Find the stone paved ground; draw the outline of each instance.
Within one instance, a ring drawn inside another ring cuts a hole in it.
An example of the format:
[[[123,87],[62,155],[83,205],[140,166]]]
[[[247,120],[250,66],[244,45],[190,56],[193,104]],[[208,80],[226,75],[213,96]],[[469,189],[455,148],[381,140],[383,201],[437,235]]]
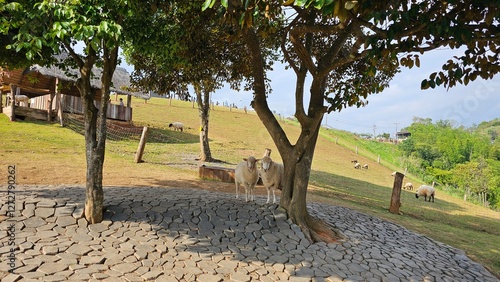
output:
[[[84,196],[84,187],[18,186],[16,196],[16,220],[0,219],[0,280],[5,281],[153,281],[343,281],[499,281],[482,266],[470,260],[463,252],[410,231],[402,227],[349,209],[313,203],[309,205],[310,213],[325,219],[343,233],[347,239],[335,244],[310,244],[296,225],[290,223],[274,205],[265,205],[265,197],[257,197],[256,203],[246,203],[230,194],[189,189],[105,187],[105,221],[91,226],[83,219],[76,219],[81,215]],[[15,274],[9,274],[8,256],[11,255],[7,230],[10,223],[15,223]],[[3,199],[0,214],[5,215],[8,207]],[[0,187],[5,192],[7,187]]]

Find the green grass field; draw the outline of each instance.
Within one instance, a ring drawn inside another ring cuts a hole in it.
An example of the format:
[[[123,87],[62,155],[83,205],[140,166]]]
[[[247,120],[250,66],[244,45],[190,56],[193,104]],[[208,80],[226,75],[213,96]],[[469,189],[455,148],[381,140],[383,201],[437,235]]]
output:
[[[416,232],[465,251],[469,257],[482,264],[500,278],[500,213],[464,201],[446,194],[437,188],[436,203],[428,203],[414,197],[414,192],[403,190],[401,216],[388,213],[393,182],[392,171],[402,169],[395,166],[399,157],[395,145],[360,139],[349,132],[321,129],[312,167],[308,197],[310,201],[317,201],[350,208],[396,223]],[[149,127],[153,135],[163,138],[153,138],[147,143],[142,164],[133,163],[138,144],[138,140],[120,141],[108,141],[104,174],[104,185],[161,186],[191,185],[197,187],[224,185],[232,189],[232,185],[198,179],[199,127],[198,111],[192,103],[173,100],[153,98],[146,103],[138,99],[132,99],[134,125]],[[3,113],[0,117],[0,181],[6,180],[6,165],[14,164],[18,167],[19,184],[85,184],[85,161],[83,136],[57,124],[34,121],[9,122]],[[278,152],[265,128],[255,113],[215,106],[210,115],[210,144],[213,157],[222,161],[217,165],[233,167],[240,159],[249,155],[262,156],[265,148],[271,148],[273,159],[279,159]],[[294,121],[284,120],[280,122],[293,144],[300,131]],[[182,121],[187,128],[182,133],[169,130],[168,124],[175,121]],[[356,170],[351,163],[353,159],[370,166],[368,170]],[[422,181],[408,174],[408,178],[417,188]],[[376,162],[380,155],[381,163]]]

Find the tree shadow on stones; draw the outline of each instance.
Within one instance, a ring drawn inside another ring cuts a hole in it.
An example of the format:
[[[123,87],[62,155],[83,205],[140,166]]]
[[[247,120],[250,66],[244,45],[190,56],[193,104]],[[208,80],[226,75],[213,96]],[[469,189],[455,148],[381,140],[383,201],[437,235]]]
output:
[[[431,240],[392,223],[345,208],[313,203],[308,205],[311,215],[322,219],[346,235],[346,240],[333,244],[311,244],[306,240],[299,227],[289,222],[283,212],[276,209],[276,205],[265,205],[266,197],[257,195],[255,202],[246,203],[243,196],[236,200],[234,194],[183,188],[139,187],[104,187],[105,207],[103,223],[87,226],[94,243],[101,242],[108,236],[117,236],[112,248],[120,250],[125,242],[128,250],[131,245],[136,252],[146,244],[152,244],[156,250],[164,249],[165,254],[171,252],[179,255],[185,251],[190,256],[195,254],[208,261],[216,263],[217,271],[234,274],[242,267],[248,275],[267,275],[256,272],[262,265],[274,269],[277,273],[309,279],[316,277],[325,279],[329,277],[363,280],[367,278],[402,277],[420,280],[429,278],[428,268],[420,266],[429,264],[425,254],[430,253],[435,257],[444,254],[444,258],[438,258],[448,268],[454,268],[457,272],[470,273],[466,266],[463,270],[450,258],[450,252],[462,255],[459,251],[435,243]],[[58,205],[74,207],[73,214],[83,207],[84,188],[69,186],[55,189],[43,187],[19,191],[37,205],[36,198],[45,203],[54,202],[57,210]],[[380,262],[385,266],[382,273]]]

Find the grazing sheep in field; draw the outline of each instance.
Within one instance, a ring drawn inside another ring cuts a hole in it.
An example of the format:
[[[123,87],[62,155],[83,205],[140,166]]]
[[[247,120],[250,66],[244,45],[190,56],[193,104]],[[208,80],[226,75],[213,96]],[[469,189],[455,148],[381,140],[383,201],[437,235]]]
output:
[[[170,129],[172,126],[175,131],[180,130],[181,132],[183,131],[183,127],[184,127],[182,123],[180,122],[173,122],[175,123],[170,123],[169,126]]]
[[[412,190],[413,190],[413,186],[411,182],[406,183],[403,187],[403,189]]]
[[[239,163],[235,169],[235,178],[236,194],[236,198],[239,198],[239,185],[242,184],[245,188],[245,198],[246,202],[254,200],[254,188],[259,178],[258,170],[256,164],[258,160],[254,156],[250,156],[247,158],[243,158],[243,161]]]
[[[356,169],[360,169],[361,168],[361,164],[359,163],[355,163],[354,168]]]
[[[268,195],[266,204],[270,202],[270,195],[271,189],[273,194],[273,204],[276,203],[275,189],[279,189],[283,183],[284,173],[284,168],[283,164],[277,163],[273,161],[269,156],[264,156],[261,161],[262,163],[262,167],[260,171],[260,175],[263,183],[267,190],[267,195]]]
[[[362,168],[367,169],[368,169],[368,164],[364,164],[362,167]]]
[[[351,163],[358,163],[358,161],[356,160],[352,160]]]
[[[30,99],[28,96],[24,95],[15,95],[15,101],[18,106],[20,102],[26,103],[25,104],[27,105],[29,103]]]
[[[435,190],[434,185],[435,183],[433,182],[432,186],[425,185],[421,185],[416,191],[416,198],[418,199],[419,196],[424,196],[424,201],[427,201],[427,197],[429,197],[429,201],[430,203],[432,198],[432,202],[434,202]]]

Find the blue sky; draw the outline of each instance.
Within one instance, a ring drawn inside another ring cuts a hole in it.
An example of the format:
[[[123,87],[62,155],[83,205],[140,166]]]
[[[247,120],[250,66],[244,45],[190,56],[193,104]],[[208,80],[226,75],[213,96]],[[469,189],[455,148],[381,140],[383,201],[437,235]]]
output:
[[[379,94],[368,96],[368,106],[360,108],[348,108],[341,111],[328,114],[323,121],[327,126],[357,133],[368,133],[373,134],[373,127],[376,127],[375,134],[390,133],[392,137],[396,130],[412,125],[413,117],[430,118],[434,121],[443,120],[453,120],[457,126],[462,125],[467,127],[500,117],[500,76],[495,77],[492,81],[479,79],[466,86],[460,85],[450,89],[440,88],[425,90],[420,89],[420,82],[434,71],[440,71],[443,63],[454,55],[461,55],[462,51],[447,49],[440,49],[425,54],[420,58],[421,64],[420,68],[402,69],[401,73],[397,74],[386,90]],[[268,99],[269,107],[275,112],[285,116],[293,116],[295,109],[294,99],[295,83],[295,76],[293,72],[277,65],[270,75],[273,90]],[[222,102],[227,101],[235,104],[239,107],[249,106],[252,99],[251,92],[237,92],[227,88],[216,91],[212,96],[212,100]],[[125,66],[129,72],[133,71],[130,66]]]

